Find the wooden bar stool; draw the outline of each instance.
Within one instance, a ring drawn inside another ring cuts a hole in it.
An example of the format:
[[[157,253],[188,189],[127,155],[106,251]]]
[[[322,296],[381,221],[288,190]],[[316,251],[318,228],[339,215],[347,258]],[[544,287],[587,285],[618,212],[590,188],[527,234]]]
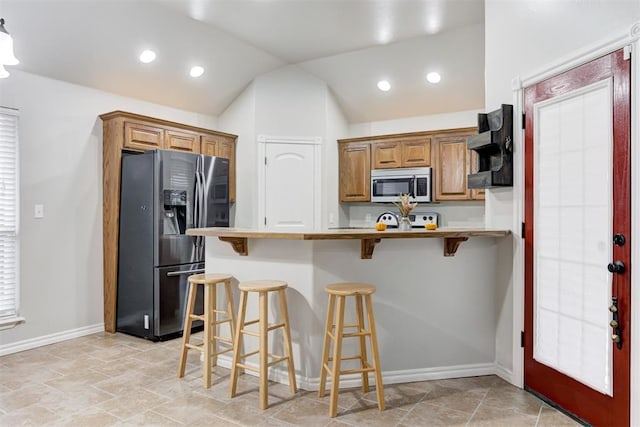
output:
[[[368,372],[374,372],[379,411],[385,410],[385,405],[375,323],[371,295],[377,290],[373,285],[362,283],[337,283],[325,287],[325,291],[329,294],[329,299],[324,341],[320,380],[319,397],[324,397],[327,373],[331,374],[330,409],[330,417],[336,417],[340,374],[362,373],[362,389],[365,393],[369,391],[369,385]],[[342,357],[342,338],[359,337],[360,355]],[[344,324],[345,297],[355,296],[357,315],[357,322],[353,324]],[[341,360],[360,360],[360,369],[341,370]],[[370,336],[373,361],[373,366],[368,362],[365,337]],[[366,303],[366,308],[369,330],[365,329],[363,306],[363,296]],[[329,358],[330,344],[330,339],[333,339],[333,356]],[[345,333],[344,328],[356,328],[356,332]],[[334,324],[334,314],[337,301],[337,311]],[[329,361],[333,362],[330,367]]]
[[[221,354],[234,351],[232,338],[234,334],[235,326],[235,319],[231,286],[232,275],[226,274],[196,274],[188,277],[189,288],[188,293],[187,308],[185,312],[183,337],[181,351],[178,378],[183,378],[185,370],[187,353],[189,349],[195,349],[203,352],[203,379],[205,388],[211,388],[211,368],[217,364],[217,356]],[[194,344],[190,343],[192,324],[194,320],[202,320],[204,324],[203,342]],[[204,315],[198,315],[194,314],[197,290],[198,285],[204,286]],[[227,304],[226,310],[217,310],[217,284],[224,284]],[[217,324],[230,323],[231,338],[225,338],[217,335]],[[217,341],[228,343],[232,346],[218,352]],[[218,319],[218,314],[225,314],[226,317]]]
[[[238,315],[238,322],[234,337],[234,348],[238,349],[242,348],[241,341],[243,334],[259,337],[259,350],[241,355],[239,351],[234,353],[232,365],[230,388],[230,397],[235,397],[236,393],[239,370],[243,368],[259,372],[259,404],[261,409],[266,409],[268,405],[268,367],[280,362],[287,361],[288,367],[289,385],[293,395],[297,391],[293,358],[288,314],[285,290],[288,286],[286,282],[273,280],[258,280],[239,283],[240,299]],[[285,356],[278,356],[268,352],[268,331],[283,327]],[[282,323],[269,325],[268,320],[268,292],[278,292],[280,304]],[[259,292],[259,318],[251,321],[245,321],[246,316],[247,298],[249,292]],[[240,360],[259,353],[259,369],[240,362]],[[259,332],[247,331],[245,326],[259,323]],[[268,361],[270,356],[272,360]]]

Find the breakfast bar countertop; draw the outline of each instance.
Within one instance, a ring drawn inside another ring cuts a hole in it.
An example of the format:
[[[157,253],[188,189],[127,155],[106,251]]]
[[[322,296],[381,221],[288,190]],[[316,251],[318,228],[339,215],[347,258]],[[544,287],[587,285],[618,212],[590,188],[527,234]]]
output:
[[[444,238],[444,256],[453,256],[459,245],[470,237],[503,237],[510,234],[510,230],[479,228],[454,228],[444,227],[433,230],[418,228],[406,231],[402,231],[395,229],[387,229],[383,231],[378,231],[374,228],[351,228],[299,229],[290,231],[243,228],[212,227],[187,229],[186,234],[196,236],[218,237],[222,241],[230,243],[239,255],[248,255],[248,239],[280,239],[303,240],[331,240],[358,239],[362,241],[361,248],[361,259],[371,259],[374,246],[383,239],[426,238]]]

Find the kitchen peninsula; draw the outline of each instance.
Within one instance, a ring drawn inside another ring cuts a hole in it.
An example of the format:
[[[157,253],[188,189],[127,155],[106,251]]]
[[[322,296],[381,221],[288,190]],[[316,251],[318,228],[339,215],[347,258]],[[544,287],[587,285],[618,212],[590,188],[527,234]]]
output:
[[[258,279],[275,279],[287,281],[294,356],[299,384],[306,389],[318,389],[327,298],[323,288],[328,284],[338,282],[366,282],[377,286],[377,291],[373,297],[384,382],[391,383],[500,373],[495,364],[496,321],[504,295],[498,285],[496,264],[499,244],[511,244],[509,231],[478,228],[445,228],[431,231],[421,229],[409,231],[362,229],[333,229],[294,231],[275,231],[233,228],[207,228],[187,230],[187,234],[207,237],[205,267],[207,272],[230,273],[240,282]],[[356,354],[356,342],[346,342],[344,354]],[[343,387],[358,385],[359,378],[346,376]],[[247,352],[257,348],[257,342],[246,340],[245,344]],[[249,304],[248,318],[257,317],[257,307]],[[276,380],[287,378],[274,370],[269,377]],[[219,363],[223,366],[230,366],[230,360],[221,355]],[[269,342],[279,343],[277,337]]]

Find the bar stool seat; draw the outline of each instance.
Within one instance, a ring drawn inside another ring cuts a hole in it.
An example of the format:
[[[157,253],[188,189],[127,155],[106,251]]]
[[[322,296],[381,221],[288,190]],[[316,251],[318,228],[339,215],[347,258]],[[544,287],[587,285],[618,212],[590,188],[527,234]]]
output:
[[[329,295],[320,378],[319,397],[324,397],[326,384],[327,374],[331,375],[330,405],[329,412],[331,417],[335,417],[337,413],[340,374],[362,373],[362,389],[365,393],[369,391],[368,372],[374,372],[378,406],[380,411],[385,410],[385,404],[374,316],[371,296],[376,290],[375,286],[365,283],[337,283],[326,286],[325,290]],[[353,324],[344,324],[345,297],[355,297],[357,316],[357,322]],[[360,354],[346,357],[342,356],[342,339],[351,337],[358,338]],[[360,360],[360,369],[341,370],[341,360]],[[371,339],[372,364],[369,363],[367,356],[366,341],[367,336]],[[370,329],[365,329],[363,298],[366,304],[367,321]],[[344,328],[355,328],[356,332],[344,332]],[[333,356],[329,357],[331,343],[333,339]]]
[[[234,337],[234,348],[238,349],[242,348],[242,334],[259,337],[259,350],[240,355],[240,350],[235,352],[232,364],[230,387],[230,397],[234,398],[236,394],[238,378],[240,369],[246,369],[259,372],[259,407],[265,410],[268,406],[268,367],[280,362],[287,361],[290,390],[292,394],[297,393],[289,323],[285,290],[288,286],[287,282],[276,280],[256,280],[240,283],[238,287],[240,291],[240,299],[238,315],[238,322]],[[271,355],[268,351],[268,332],[279,328],[283,328],[285,356]],[[278,292],[282,322],[274,325],[268,325],[268,292]],[[257,292],[259,296],[259,316],[257,320],[246,321],[246,314],[247,300],[249,292]],[[241,362],[243,358],[259,354],[259,369]],[[259,324],[258,332],[248,331],[245,326]]]
[[[203,380],[205,389],[211,387],[211,368],[217,364],[217,355],[229,352],[235,352],[232,338],[235,330],[235,317],[233,309],[233,299],[231,289],[231,281],[234,277],[229,274],[209,273],[207,274],[196,274],[188,277],[189,287],[187,301],[187,308],[185,312],[183,338],[178,373],[178,378],[183,378],[185,370],[188,349],[195,349],[203,353]],[[191,336],[192,324],[194,320],[200,320],[204,322],[204,330],[203,341],[199,343],[191,343]],[[204,286],[204,315],[195,315],[195,305],[198,286]],[[227,308],[223,310],[217,310],[217,288],[218,284],[224,284]],[[227,338],[217,335],[217,325],[229,322],[231,337]],[[228,344],[228,348],[218,351],[218,341]],[[227,317],[218,318],[218,314],[223,314]]]

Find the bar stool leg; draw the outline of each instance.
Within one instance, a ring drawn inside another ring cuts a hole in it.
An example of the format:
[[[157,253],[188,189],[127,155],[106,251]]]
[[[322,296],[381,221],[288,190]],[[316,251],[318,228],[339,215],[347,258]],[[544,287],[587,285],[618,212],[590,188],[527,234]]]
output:
[[[184,375],[186,365],[186,361],[188,349],[187,344],[189,344],[190,340],[192,324],[192,315],[194,311],[196,296],[196,285],[192,283],[189,283],[188,291],[187,304],[184,317],[183,328],[184,326],[182,344],[178,373],[178,378],[182,378]]]
[[[296,383],[295,372],[291,339],[289,319],[288,316],[288,310],[286,298],[286,294],[284,289],[280,289],[278,292],[280,301],[281,315],[283,319],[284,326],[283,330],[285,350],[285,354],[287,358],[289,382],[291,393],[294,394],[297,392],[297,387]]]
[[[327,314],[323,347],[322,359],[321,363],[320,384],[318,396],[320,397],[324,397],[325,393],[327,374],[329,367],[330,339],[334,317],[335,307],[335,295],[329,295]]]
[[[380,362],[375,322],[371,295],[366,295],[366,302],[368,319],[371,336],[371,345],[373,356],[373,361],[375,370],[376,386],[376,391],[379,409],[381,411],[385,410],[385,404],[382,379]]]
[[[238,313],[238,321],[233,340],[234,352],[232,364],[232,368],[230,378],[230,390],[229,395],[232,399],[236,394],[239,370],[237,365],[238,365],[240,357],[240,348],[242,347],[240,344],[242,332],[245,326],[246,309],[247,301],[247,292],[241,290]]]
[[[231,319],[230,328],[230,334],[232,341],[232,349],[236,350],[233,343],[233,338],[235,337],[236,317],[234,313],[233,296],[231,286],[231,281],[225,281],[224,286],[225,284],[225,295],[227,303],[227,316]]]
[[[211,384],[212,351],[212,314],[215,315],[212,311],[213,310],[212,303],[214,301],[215,289],[213,293],[210,286],[205,284],[204,295],[204,336],[203,349],[204,353],[203,368],[203,376],[205,388],[210,388]]]
[[[345,296],[337,296],[337,310],[338,310],[335,328],[334,350],[333,354],[332,379],[330,397],[330,417],[334,418],[337,414],[339,387],[339,382],[341,366],[341,356],[344,321],[345,300]]]
[[[363,306],[363,299],[362,295],[355,295],[358,321],[358,333],[362,334],[362,333],[366,332],[365,327],[364,321]],[[360,359],[360,364],[362,369],[368,368],[368,362],[366,344],[366,340],[365,335],[359,335]],[[365,393],[369,392],[369,387],[368,372],[362,372],[362,391]]]
[[[259,405],[262,410],[267,409],[268,405],[268,293],[260,291],[259,294],[259,363],[260,376],[259,381]]]

